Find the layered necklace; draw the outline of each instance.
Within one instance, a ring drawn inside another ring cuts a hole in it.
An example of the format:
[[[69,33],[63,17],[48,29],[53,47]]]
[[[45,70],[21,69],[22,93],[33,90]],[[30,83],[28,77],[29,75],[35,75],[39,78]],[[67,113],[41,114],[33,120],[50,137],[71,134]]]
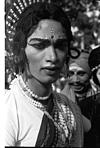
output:
[[[39,96],[32,91],[28,86],[29,85],[26,85],[22,77],[23,76],[19,76],[20,82],[22,83],[24,90],[25,90],[29,93],[27,94],[31,94],[29,95],[36,100],[40,101],[49,99],[49,98],[51,94],[51,90],[48,95],[43,97]]]
[[[58,123],[54,121],[56,120],[54,119],[53,118],[49,113],[47,110],[48,109],[44,106],[46,105],[44,105],[39,101],[43,100],[44,99],[45,100],[47,100],[48,99],[51,94],[51,92],[48,96],[49,97],[45,96],[47,97],[43,97],[43,99],[42,99],[42,96],[40,100],[40,97],[39,97],[32,92],[25,83],[22,77],[23,76],[19,76],[19,81],[21,86],[24,91],[29,92],[27,93],[33,97],[33,99],[29,97],[30,99],[30,100],[34,106],[42,110],[49,119],[51,119],[55,126],[62,134],[63,138],[61,139],[65,140],[65,134],[63,133],[65,133]],[[54,99],[53,101],[55,102]],[[37,102],[36,100],[37,98]]]
[[[51,99],[49,99],[52,92],[51,90],[48,95],[49,96],[41,97],[36,94],[31,90],[30,89],[25,83],[21,75],[20,74],[17,78],[21,87],[22,90],[28,95],[28,99],[30,103],[34,105],[36,107],[44,111],[45,110],[49,107],[48,106],[47,104],[49,104],[45,102],[48,102],[49,100]]]
[[[48,99],[51,94],[51,91],[50,94],[49,93],[48,98],[47,96],[42,98],[43,97],[39,97],[32,92],[25,83],[22,77],[23,76],[18,76],[18,79],[21,86],[23,90],[23,91],[28,93],[28,97],[29,95],[33,97],[29,97],[29,102],[30,102],[36,107],[43,111],[46,116],[51,120],[52,120],[52,121],[57,129],[58,133],[57,131],[57,135],[60,131],[61,135],[61,137],[57,138],[60,140],[57,141],[61,142],[61,140],[64,145],[65,145],[66,141],[67,143],[66,138],[66,136],[69,140],[70,142],[70,138],[67,137],[70,137],[67,135],[70,135],[68,131],[68,127],[66,126],[69,126],[65,124],[67,123],[67,124],[69,123],[65,122],[65,117],[63,117],[59,111],[64,112],[60,110],[62,109],[58,110],[58,108],[54,111],[55,113],[54,112],[54,117],[51,116],[47,110],[48,108],[40,102],[41,99],[41,102],[44,98],[44,100],[48,100]],[[56,95],[54,100],[53,98],[53,100],[55,108],[54,106],[55,110],[57,106],[59,106],[56,99]],[[70,118],[74,117],[72,115],[71,114]],[[69,113],[66,113],[67,116]],[[60,139],[58,138],[62,138]]]

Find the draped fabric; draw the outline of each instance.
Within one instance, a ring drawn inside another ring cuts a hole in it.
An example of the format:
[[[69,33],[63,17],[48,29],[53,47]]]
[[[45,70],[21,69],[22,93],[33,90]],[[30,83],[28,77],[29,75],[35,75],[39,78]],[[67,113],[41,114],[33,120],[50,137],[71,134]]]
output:
[[[42,110],[36,107],[36,105],[33,101],[27,94],[23,89],[19,82],[18,78],[13,81],[13,82],[10,90],[8,91],[6,96],[7,114],[6,130],[5,143],[6,146],[31,146],[36,147],[34,146],[43,147],[71,147],[69,146],[76,147],[82,147],[83,145],[83,127],[81,113],[77,105],[70,101],[63,95],[53,92],[47,104],[48,108],[46,110]]]

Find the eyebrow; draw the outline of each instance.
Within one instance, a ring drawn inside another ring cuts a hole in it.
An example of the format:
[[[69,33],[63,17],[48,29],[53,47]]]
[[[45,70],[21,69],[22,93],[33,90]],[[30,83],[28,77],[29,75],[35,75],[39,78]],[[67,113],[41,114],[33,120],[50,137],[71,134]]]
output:
[[[35,38],[31,38],[29,41],[29,42],[34,41],[43,41],[48,39]]]
[[[85,74],[86,72],[85,71],[81,71],[81,70],[74,72],[76,71],[70,70],[69,69],[69,73],[73,73],[74,75],[74,73],[81,74],[79,73]]]
[[[29,41],[29,42],[34,41],[38,41],[42,42],[47,41],[47,42],[51,40],[48,39],[36,38],[31,38]],[[59,42],[62,41],[66,41],[67,43],[67,38],[64,38],[60,39],[55,40],[58,42],[59,40]]]

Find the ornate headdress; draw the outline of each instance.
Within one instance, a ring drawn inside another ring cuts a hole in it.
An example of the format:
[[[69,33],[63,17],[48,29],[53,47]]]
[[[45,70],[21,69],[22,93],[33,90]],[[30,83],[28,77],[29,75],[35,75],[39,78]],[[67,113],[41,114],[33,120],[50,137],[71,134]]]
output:
[[[72,35],[71,28],[71,24],[69,19],[65,12],[64,12],[62,8],[65,8],[62,6],[62,2],[60,3],[58,3],[54,0],[13,0],[13,2],[9,11],[6,17],[6,33],[7,39],[11,42],[9,43],[18,44],[15,46],[19,46],[21,44],[23,45],[23,43],[25,40],[31,28],[36,25],[41,18],[42,16],[42,19],[48,19],[49,16],[52,19],[54,19],[61,22],[64,28],[65,28],[66,34],[68,37],[68,47],[70,47],[70,43],[73,38]],[[71,55],[69,49],[69,55]],[[20,41],[20,44],[19,43]]]
[[[26,9],[27,8],[33,4],[40,3],[51,3],[51,0],[14,0],[12,5],[11,6],[11,7],[7,15],[6,20],[6,34],[9,40],[12,41],[13,37],[15,34],[15,32],[18,20],[19,20],[21,15]]]

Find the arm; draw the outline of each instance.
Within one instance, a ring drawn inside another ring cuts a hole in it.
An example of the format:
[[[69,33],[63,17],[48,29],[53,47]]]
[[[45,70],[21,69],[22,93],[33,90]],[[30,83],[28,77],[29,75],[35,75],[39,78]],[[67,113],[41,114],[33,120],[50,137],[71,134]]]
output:
[[[82,114],[83,124],[84,132],[88,132],[91,128],[91,121],[83,115]]]

